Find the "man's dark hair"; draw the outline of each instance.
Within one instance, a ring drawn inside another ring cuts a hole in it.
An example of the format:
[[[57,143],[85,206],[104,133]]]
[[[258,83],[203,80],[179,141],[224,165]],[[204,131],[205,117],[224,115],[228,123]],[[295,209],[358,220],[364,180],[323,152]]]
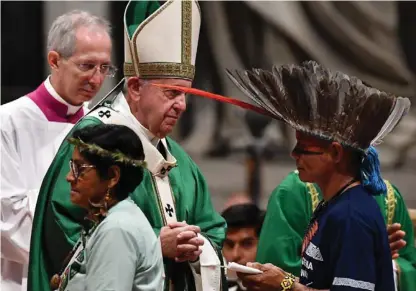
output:
[[[126,156],[132,159],[139,160],[144,160],[145,157],[142,144],[138,136],[128,127],[120,125],[103,124],[86,127],[75,131],[72,137],[81,139],[85,143],[90,144],[94,144],[108,151],[114,151],[118,150]],[[111,166],[116,165],[120,167],[120,179],[114,189],[114,196],[120,201],[125,199],[141,182],[143,178],[143,168],[118,162],[109,157],[105,157],[85,151],[79,153],[91,164],[95,166],[98,174],[102,179],[108,179],[109,169]]]
[[[226,209],[222,212],[222,216],[226,221],[228,228],[255,227],[257,236],[261,235],[260,234],[264,219],[265,212],[259,209],[255,204],[249,203],[239,204],[231,206]]]

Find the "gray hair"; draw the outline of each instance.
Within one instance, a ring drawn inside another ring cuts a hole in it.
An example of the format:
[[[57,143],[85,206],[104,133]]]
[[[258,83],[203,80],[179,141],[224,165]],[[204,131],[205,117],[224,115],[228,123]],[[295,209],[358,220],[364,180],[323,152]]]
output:
[[[110,36],[111,28],[109,22],[103,18],[90,14],[89,12],[77,10],[72,11],[58,17],[53,23],[49,31],[47,45],[48,51],[55,51],[65,58],[72,56],[75,50],[76,40],[76,32],[78,28],[82,27],[101,28]]]
[[[126,95],[128,92],[128,80],[133,77],[125,77],[125,81],[122,87],[122,93]],[[143,85],[147,84],[152,80],[154,79],[143,79],[139,78],[139,82],[143,83],[141,84]]]

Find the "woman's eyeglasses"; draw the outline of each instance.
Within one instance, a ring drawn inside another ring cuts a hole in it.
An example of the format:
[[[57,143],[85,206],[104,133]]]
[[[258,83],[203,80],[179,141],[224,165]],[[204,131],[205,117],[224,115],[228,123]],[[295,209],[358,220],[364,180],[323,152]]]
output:
[[[90,168],[95,168],[95,166],[93,165],[84,164],[80,164],[80,165],[76,163],[71,159],[69,162],[70,169],[76,181],[79,178],[83,171],[83,169]]]

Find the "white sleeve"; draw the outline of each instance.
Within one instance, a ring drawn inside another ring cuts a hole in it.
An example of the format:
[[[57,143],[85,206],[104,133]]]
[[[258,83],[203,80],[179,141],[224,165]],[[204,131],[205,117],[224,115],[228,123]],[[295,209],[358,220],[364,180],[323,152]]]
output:
[[[201,246],[202,252],[199,258],[196,262],[190,263],[192,273],[194,277],[196,290],[198,291],[207,290],[220,290],[221,282],[221,264],[217,254],[214,248],[211,244],[209,240],[202,235],[198,233],[198,237],[202,238],[204,242],[203,246]]]
[[[4,128],[5,125],[2,121],[1,140],[1,178],[0,182],[1,188],[0,194],[1,202],[1,220],[0,224],[1,234],[1,254],[2,258],[24,264],[28,264],[29,258],[30,240],[32,224],[39,189],[27,189],[24,175],[22,174],[21,169],[24,166],[17,151],[15,137],[12,129]]]
[[[398,271],[396,263],[393,259],[392,261],[393,265],[393,273],[394,279],[395,291],[398,291]]]

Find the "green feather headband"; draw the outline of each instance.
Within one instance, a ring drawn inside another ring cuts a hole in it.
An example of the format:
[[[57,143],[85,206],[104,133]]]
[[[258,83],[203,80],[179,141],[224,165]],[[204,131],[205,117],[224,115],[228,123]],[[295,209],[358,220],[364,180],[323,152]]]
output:
[[[79,148],[80,152],[84,151],[106,158],[110,158],[116,162],[137,167],[146,167],[147,163],[143,160],[139,160],[133,159],[127,156],[118,150],[114,152],[104,149],[95,144],[90,144],[83,142],[80,138],[70,138],[68,140],[69,143]]]

